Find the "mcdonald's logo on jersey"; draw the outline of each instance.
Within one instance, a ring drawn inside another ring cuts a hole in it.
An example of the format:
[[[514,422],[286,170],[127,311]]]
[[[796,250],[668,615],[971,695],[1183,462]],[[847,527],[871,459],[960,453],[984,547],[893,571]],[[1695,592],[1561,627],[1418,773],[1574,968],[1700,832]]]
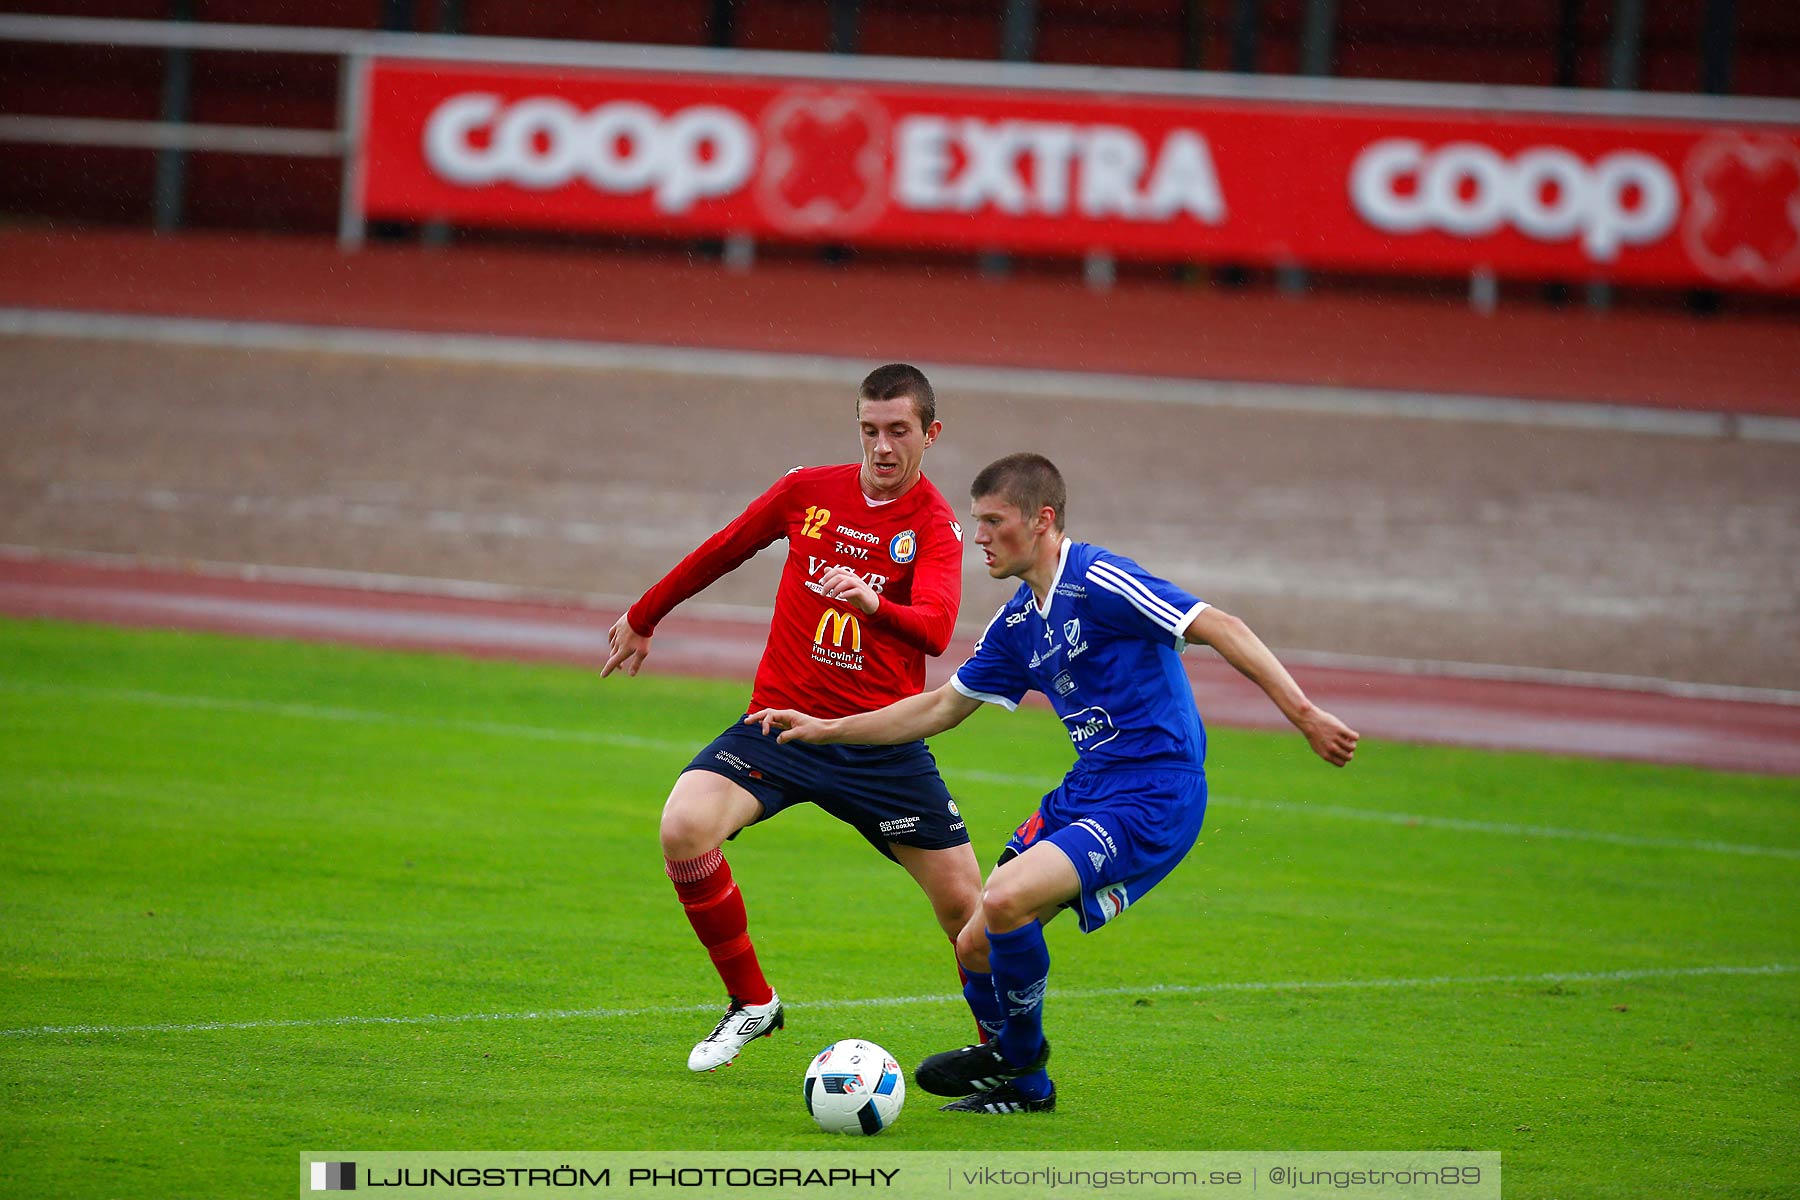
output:
[[[853,613],[827,609],[821,616],[815,632],[815,644],[825,646],[827,627],[831,629],[831,645],[843,649],[847,633],[850,640],[850,651],[858,653],[862,651],[860,622]]]

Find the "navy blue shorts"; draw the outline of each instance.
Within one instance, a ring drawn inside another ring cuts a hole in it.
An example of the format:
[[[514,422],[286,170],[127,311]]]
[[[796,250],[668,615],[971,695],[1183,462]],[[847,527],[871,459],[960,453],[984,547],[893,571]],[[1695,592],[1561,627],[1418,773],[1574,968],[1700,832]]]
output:
[[[775,731],[765,736],[759,726],[737,722],[694,756],[686,770],[705,770],[729,779],[758,799],[764,811],[759,823],[796,804],[812,803],[853,827],[888,858],[894,858],[890,843],[929,849],[951,848],[970,842],[964,821],[940,775],[934,758],[922,740],[895,746],[814,745],[800,742],[778,743]]]

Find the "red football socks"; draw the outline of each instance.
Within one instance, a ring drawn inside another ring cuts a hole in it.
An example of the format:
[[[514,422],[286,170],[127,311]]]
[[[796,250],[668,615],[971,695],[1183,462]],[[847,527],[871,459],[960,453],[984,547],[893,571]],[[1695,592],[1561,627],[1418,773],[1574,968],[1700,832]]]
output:
[[[747,1004],[767,1004],[775,995],[764,977],[748,932],[746,906],[721,851],[715,850],[697,859],[666,862],[665,867],[694,931],[707,950],[730,996]]]

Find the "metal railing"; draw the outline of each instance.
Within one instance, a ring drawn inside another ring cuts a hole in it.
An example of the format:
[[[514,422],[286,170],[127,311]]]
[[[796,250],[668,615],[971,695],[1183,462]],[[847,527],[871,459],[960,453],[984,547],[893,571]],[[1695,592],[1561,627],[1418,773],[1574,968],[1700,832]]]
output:
[[[295,129],[157,121],[137,121],[64,117],[0,115],[0,142],[10,143],[183,150],[292,157],[341,157],[346,147],[342,130]]]
[[[364,83],[368,62],[380,58],[707,73],[868,83],[912,83],[1114,95],[1301,102],[1339,106],[1418,107],[1472,111],[1784,125],[1800,125],[1800,101],[1572,88],[1534,88],[1153,70],[594,43],[318,28],[0,14],[0,41],[187,51],[216,51],[331,57],[339,62],[339,98],[335,129],[316,129],[96,119],[39,114],[0,114],[0,142],[151,149],[172,154],[191,151],[338,159],[341,163],[339,239],[347,249],[361,244],[364,225],[357,198]]]
[[[450,61],[712,73],[866,82],[942,84],[1148,96],[1308,102],[1347,105],[1786,124],[1795,123],[1800,102],[1782,99],[1593,89],[1475,85],[1305,76],[1240,75],[1227,73],[638,45],[295,27],[14,15],[0,15],[0,41],[294,54],[351,58],[383,57]]]

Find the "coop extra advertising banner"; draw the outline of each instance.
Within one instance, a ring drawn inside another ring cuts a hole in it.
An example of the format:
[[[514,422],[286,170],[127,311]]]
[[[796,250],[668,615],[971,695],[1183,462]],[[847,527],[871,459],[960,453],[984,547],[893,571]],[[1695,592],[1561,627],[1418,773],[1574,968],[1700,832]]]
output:
[[[1001,251],[1447,274],[1489,269],[1498,275],[1800,291],[1800,127],[1707,125],[1703,123],[977,88],[381,60],[370,66],[360,195],[367,216],[514,227]]]

